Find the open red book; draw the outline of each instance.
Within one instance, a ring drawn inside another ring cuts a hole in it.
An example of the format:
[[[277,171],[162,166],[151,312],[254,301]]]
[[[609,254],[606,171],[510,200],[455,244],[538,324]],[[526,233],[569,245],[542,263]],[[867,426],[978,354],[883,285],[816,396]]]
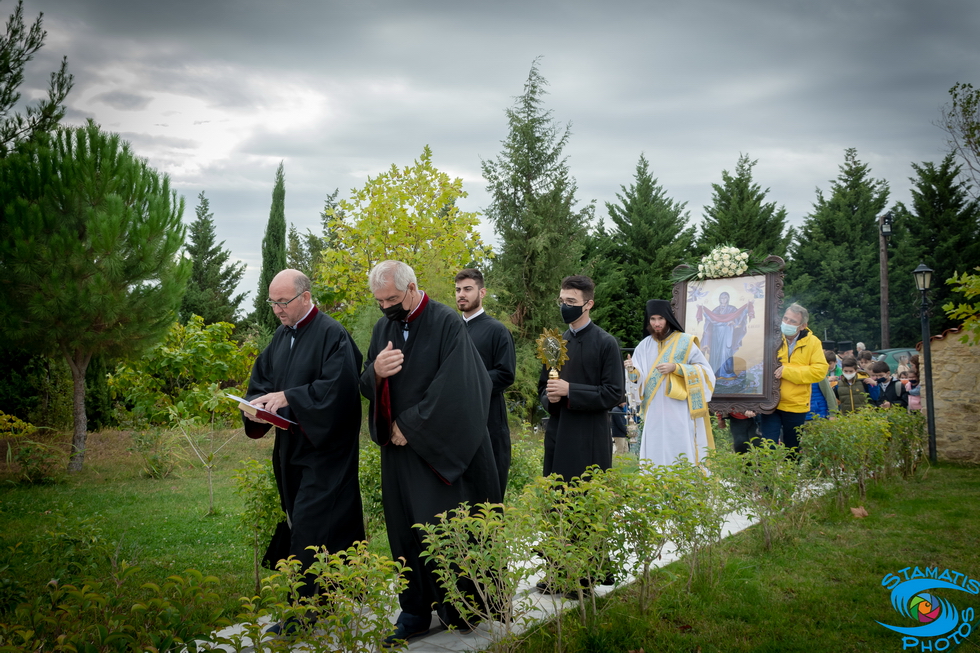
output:
[[[290,426],[296,423],[281,416],[254,405],[245,399],[231,394],[224,395],[230,399],[239,403],[239,408],[243,411],[267,422],[281,429],[289,430]]]

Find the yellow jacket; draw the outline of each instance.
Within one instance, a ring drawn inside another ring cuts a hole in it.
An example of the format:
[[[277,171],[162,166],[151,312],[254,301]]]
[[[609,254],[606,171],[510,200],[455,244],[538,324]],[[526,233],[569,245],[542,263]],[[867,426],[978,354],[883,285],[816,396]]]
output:
[[[822,347],[822,341],[806,329],[802,329],[799,334],[792,354],[788,356],[788,345],[784,336],[777,356],[782,365],[782,377],[780,383],[780,399],[777,409],[785,412],[800,413],[808,412],[810,408],[811,385],[823,379],[827,375],[828,366]]]

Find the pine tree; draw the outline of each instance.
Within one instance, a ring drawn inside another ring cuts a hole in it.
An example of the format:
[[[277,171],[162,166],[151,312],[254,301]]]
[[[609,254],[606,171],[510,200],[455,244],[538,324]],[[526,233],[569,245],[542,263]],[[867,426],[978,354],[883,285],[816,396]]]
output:
[[[40,354],[62,354],[72,371],[74,428],[69,471],[81,470],[86,449],[87,425],[85,398],[86,371],[93,355],[122,356],[156,343],[173,323],[192,265],[178,255],[186,233],[181,221],[183,203],[171,189],[169,181],[132,154],[128,145],[91,122],[85,127],[63,130],[52,138],[41,136],[34,143],[22,144],[0,164],[0,211],[5,228],[0,231],[0,325],[5,336]]]
[[[878,237],[878,216],[886,207],[889,191],[886,181],[871,179],[868,166],[858,161],[855,148],[845,150],[845,162],[827,197],[818,189],[813,211],[805,218],[795,243],[791,248],[791,260],[787,265],[785,294],[786,302],[796,301],[809,310],[811,331],[822,339],[839,340],[864,341],[870,350],[880,337],[880,291]]]
[[[19,0],[14,12],[8,19],[5,35],[0,40],[0,157],[6,156],[18,143],[31,140],[37,135],[53,131],[65,114],[64,101],[73,86],[73,77],[67,71],[67,58],[63,58],[59,70],[51,74],[47,98],[25,109],[26,116],[13,111],[20,101],[21,95],[18,90],[24,79],[24,67],[42,47],[47,34],[42,27],[43,14],[39,14],[34,23],[29,28],[24,24],[23,1]]]
[[[521,338],[534,338],[543,328],[560,326],[559,312],[554,303],[563,277],[579,272],[584,243],[594,210],[591,204],[579,210],[575,209],[576,183],[570,175],[563,151],[570,137],[570,126],[560,127],[552,118],[552,111],[543,109],[546,81],[539,71],[535,60],[524,87],[524,93],[516,99],[514,107],[506,110],[510,130],[503,143],[503,151],[495,161],[482,161],[482,170],[492,202],[485,212],[500,239],[501,244],[490,275],[502,307],[509,312]]]
[[[929,296],[933,306],[930,321],[931,332],[935,334],[957,325],[938,307],[955,298],[946,282],[954,273],[972,272],[980,263],[980,202],[971,197],[971,185],[961,179],[962,165],[955,163],[954,154],[950,152],[938,166],[930,162],[911,165],[917,176],[910,178],[912,200],[910,209],[900,202],[895,211],[894,254],[889,263],[891,330],[893,341],[904,346],[912,346],[921,339],[920,294],[916,289],[912,272],[921,261],[934,270],[931,290]]]
[[[765,201],[770,189],[763,190],[752,178],[752,169],[759,162],[744,154],[739,157],[734,176],[727,171],[722,171],[722,184],[713,184],[713,204],[705,207],[705,214],[697,247],[699,254],[704,255],[717,246],[729,245],[749,250],[763,257],[774,255],[784,258],[795,231],[786,227],[786,209]]]
[[[597,305],[593,316],[608,331],[630,346],[642,337],[645,319],[645,302],[650,299],[671,299],[670,272],[689,255],[693,246],[695,229],[688,226],[689,214],[685,211],[686,203],[673,201],[650,173],[648,160],[642,154],[637,164],[633,182],[628,189],[621,185],[622,193],[617,193],[617,204],[607,202],[606,207],[614,227],[607,235],[600,229],[595,236],[590,266],[597,282]]]
[[[264,331],[270,334],[274,332],[280,323],[267,304],[269,286],[274,276],[287,267],[286,241],[287,232],[284,208],[285,194],[284,171],[283,162],[277,169],[270,214],[262,244],[262,264],[252,319]]]
[[[316,284],[318,280],[318,270],[323,257],[323,250],[333,245],[333,239],[329,225],[335,213],[343,220],[343,212],[339,207],[337,200],[340,189],[336,189],[326,197],[324,210],[320,214],[322,231],[322,235],[315,234],[309,229],[304,233],[300,233],[294,224],[290,224],[287,240],[287,259],[288,267],[303,272]]]
[[[179,312],[179,320],[185,324],[195,314],[201,316],[206,324],[218,322],[234,322],[245,293],[233,294],[245,273],[246,266],[243,262],[229,263],[231,252],[224,248],[224,241],[216,244],[214,216],[210,211],[209,201],[202,190],[198,197],[199,203],[195,210],[196,217],[189,227],[189,243],[185,249],[185,254],[193,263],[191,276]]]

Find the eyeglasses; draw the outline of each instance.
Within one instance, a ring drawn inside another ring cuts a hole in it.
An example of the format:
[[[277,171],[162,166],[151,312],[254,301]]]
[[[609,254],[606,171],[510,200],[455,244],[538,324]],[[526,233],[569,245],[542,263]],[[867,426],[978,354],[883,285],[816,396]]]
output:
[[[266,301],[273,309],[278,306],[278,307],[283,308],[287,307],[290,303],[302,295],[306,291],[302,291],[288,301],[282,302],[274,301],[270,299],[266,300]]]
[[[561,306],[577,306],[577,300],[564,301],[560,298],[556,300],[556,304],[560,307]]]

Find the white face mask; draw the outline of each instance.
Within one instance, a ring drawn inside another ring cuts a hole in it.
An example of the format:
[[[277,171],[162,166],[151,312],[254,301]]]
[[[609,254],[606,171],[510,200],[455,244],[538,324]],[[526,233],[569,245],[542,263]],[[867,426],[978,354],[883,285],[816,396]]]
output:
[[[856,374],[857,373],[853,372],[850,373],[845,372],[842,374],[844,378],[848,380],[852,380],[855,378]]]

